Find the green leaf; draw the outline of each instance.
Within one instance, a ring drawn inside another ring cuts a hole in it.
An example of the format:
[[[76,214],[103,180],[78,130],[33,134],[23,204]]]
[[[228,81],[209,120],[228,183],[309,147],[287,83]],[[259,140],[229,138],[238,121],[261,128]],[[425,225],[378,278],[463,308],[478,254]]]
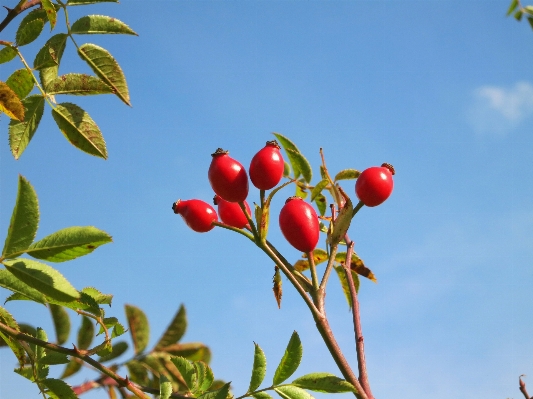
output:
[[[252,395],[250,395],[256,399],[273,399],[272,396],[265,392],[257,392]]]
[[[523,12],[520,10],[519,10],[514,14],[514,18],[518,21],[520,21],[522,18]]]
[[[132,338],[136,355],[144,351],[148,343],[149,339],[149,324],[146,316],[142,310],[132,305],[125,304],[125,310],[129,326],[129,328]]]
[[[6,270],[4,269],[0,269],[0,286],[5,288],[11,291],[22,295],[26,298],[39,303],[43,304],[47,301],[43,294],[24,283],[17,278]]]
[[[289,163],[288,162],[284,162],[284,166],[283,177],[289,177],[291,173],[291,168]]]
[[[71,27],[71,32],[75,34],[124,34],[137,35],[130,27],[118,19],[107,16],[97,15],[89,15],[81,18],[74,22]]]
[[[312,170],[310,165],[306,158],[299,152],[291,149],[285,149],[294,170],[297,167],[304,179],[308,183],[310,183],[312,179]]]
[[[507,16],[511,15],[518,5],[518,0],[512,0],[507,12]]]
[[[46,379],[40,382],[49,389],[45,392],[50,396],[51,399],[78,399],[78,398],[70,386],[62,380],[49,378],[51,379]]]
[[[52,298],[48,297],[46,298],[47,302],[66,307],[73,310],[84,310],[89,312],[97,316],[101,316],[101,311],[96,301],[91,297],[82,291],[79,292],[80,298],[70,301],[62,301]]]
[[[159,378],[160,393],[159,398],[160,399],[169,399],[172,393],[172,382],[167,379],[162,373]]]
[[[7,46],[0,50],[0,64],[6,63],[10,61],[15,58],[17,54],[16,50],[11,47]]]
[[[19,175],[17,199],[11,218],[9,227],[2,254],[3,257],[8,258],[13,257],[25,251],[33,241],[38,227],[39,219],[39,209],[37,197],[35,190],[23,176]]]
[[[176,366],[189,390],[193,389],[195,385],[196,381],[196,371],[193,365],[186,358],[179,356],[177,357],[172,357],[171,359],[172,363]]]
[[[114,359],[120,356],[127,351],[128,347],[128,346],[127,342],[123,341],[116,342],[118,343],[113,344],[111,353],[105,356],[100,357],[98,360],[100,362],[106,362]]]
[[[53,321],[55,329],[56,335],[56,341],[58,345],[62,345],[68,340],[70,333],[70,320],[68,314],[64,308],[60,306],[54,304],[50,304],[49,306]]]
[[[87,153],[107,159],[107,151],[104,139],[99,128],[89,115],[77,105],[70,103],[63,103],[57,105],[52,111],[53,117],[61,131],[65,136],[74,146]]]
[[[282,135],[278,133],[272,133],[274,134],[281,145],[285,150],[290,149],[294,151],[292,152],[299,152],[299,151],[295,144],[287,138]],[[294,164],[289,153],[287,153],[291,165],[294,172],[294,179],[297,179],[301,174],[301,173],[298,167],[298,164]]]
[[[109,294],[104,294],[92,287],[85,287],[87,288],[83,288],[81,292],[92,298],[95,302],[95,303],[100,304],[111,305],[112,301],[113,295]]]
[[[18,46],[23,46],[35,41],[42,31],[44,27],[44,21],[41,19],[34,19],[26,21],[29,16],[29,13],[27,17],[22,20],[16,33],[16,42]]]
[[[296,379],[290,384],[300,388],[307,389],[317,392],[332,393],[357,392],[357,390],[348,382],[330,373],[310,373]]]
[[[348,282],[346,278],[346,274],[344,268],[341,266],[335,266],[334,268],[340,281],[342,289],[350,309],[352,308],[352,302]],[[356,272],[351,271],[355,289],[357,293],[359,289],[359,278]]]
[[[42,347],[32,344],[35,354],[35,358],[36,362],[39,362],[45,355],[45,349]],[[36,338],[42,341],[48,341],[48,338],[46,333],[44,329],[38,327],[37,330]]]
[[[32,257],[53,262],[62,262],[74,259],[88,254],[92,252],[98,247],[107,243],[112,242],[112,238],[107,233],[92,226],[87,226],[83,227],[71,227],[60,230],[50,235],[31,245],[26,252]]]
[[[329,182],[327,179],[323,179],[312,189],[311,194],[311,201],[314,201],[315,199],[329,183]]]
[[[0,331],[0,337],[7,345],[10,348],[17,358],[20,367],[24,367],[26,352],[18,341],[5,334]],[[13,329],[17,331],[21,331],[20,330],[19,326],[11,314],[4,308],[0,307],[0,321],[4,324]]]
[[[247,392],[252,392],[256,390],[260,386],[264,379],[266,374],[266,357],[263,351],[258,344],[254,343],[255,347],[254,359],[251,378],[248,390]]]
[[[295,386],[289,385],[277,387],[273,389],[284,399],[313,399],[313,396],[306,391],[302,389]]]
[[[322,194],[320,194],[316,196],[315,201],[316,204],[318,209],[321,216],[324,216],[327,209],[327,205],[328,205],[326,197]]]
[[[145,366],[140,361],[134,360],[129,360],[126,364],[128,371],[128,375],[131,381],[141,385],[148,385],[149,381],[148,372]]]
[[[154,350],[160,350],[160,349],[176,343],[181,339],[185,332],[187,327],[187,320],[186,311],[184,305],[182,304],[170,324],[167,328],[158,342],[155,346]]]
[[[49,266],[32,260],[20,258],[12,261],[4,261],[7,270],[20,280],[27,284],[38,291],[54,299],[61,301],[71,301],[80,298],[80,293],[56,270]]]
[[[348,198],[343,207],[340,211],[334,223],[333,229],[330,240],[331,245],[336,245],[342,240],[343,240],[351,224],[353,209],[352,201]]]
[[[295,195],[303,199],[304,199],[307,197],[308,193],[300,184],[296,184],[296,190]]]
[[[107,329],[109,329],[113,327],[118,323],[118,319],[115,317],[108,317],[103,319],[103,323]],[[104,333],[105,331],[104,327],[101,325],[100,324],[100,329],[97,335],[97,336]]]
[[[531,28],[533,29],[533,17],[530,16],[527,18]]]
[[[100,79],[96,77],[84,74],[72,73],[71,73],[57,77],[47,85],[47,90],[48,94],[56,95],[60,94],[75,95],[93,95],[113,93],[113,89]]]
[[[93,323],[92,319],[86,316],[82,316],[82,321],[78,331],[77,338],[77,345],[78,349],[84,350],[89,348],[92,342],[94,335],[95,331],[94,329],[95,327]]]
[[[9,118],[18,120],[23,122],[24,118],[24,107],[21,101],[14,91],[5,83],[0,81],[0,112],[4,112]]]
[[[53,67],[55,71],[55,75],[54,78],[57,77],[58,65],[59,65],[66,46],[66,42],[68,35],[63,33],[59,33],[51,37],[38,52],[34,60],[33,68],[39,70]],[[43,81],[41,74],[41,79],[43,84],[46,88],[48,82]]]
[[[45,365],[49,365],[68,364],[69,362],[67,355],[52,351],[53,350],[46,350],[46,354],[40,361],[40,363]]]
[[[529,5],[527,6],[525,6],[524,9],[527,14],[533,15],[533,6]]]
[[[336,174],[334,181],[343,180],[357,179],[359,177],[360,173],[360,172],[354,169],[345,169]]]
[[[128,105],[132,105],[130,103],[129,93],[125,77],[118,63],[107,50],[93,44],[88,43],[79,47],[78,53],[83,60],[87,62],[96,75],[100,77],[103,81],[113,88],[116,95],[124,102]]]
[[[56,10],[53,3],[49,0],[41,0],[41,4],[46,13],[48,21],[49,21],[51,26],[51,30],[53,30],[56,24],[57,19],[57,15]]]
[[[22,122],[11,118],[9,125],[9,143],[11,151],[15,159],[19,159],[22,154],[31,140],[40,122],[44,109],[45,99],[40,95],[32,95],[21,101],[25,109],[25,120]]]
[[[229,393],[230,383],[226,383],[223,387],[217,390],[207,392],[197,397],[199,398],[196,399],[226,399]]]
[[[351,261],[350,266],[351,270],[359,275],[360,275],[369,279],[375,283],[377,283],[377,279],[371,270],[368,268],[366,266],[362,259],[354,252],[353,252]],[[342,264],[345,262],[346,256],[346,252],[338,252],[335,258],[336,261]]]
[[[65,369],[61,375],[60,379],[64,379],[76,373],[81,370],[83,362],[82,361],[75,358],[71,358]]]
[[[20,99],[24,98],[33,90],[34,84],[33,76],[31,72],[24,68],[16,71],[11,74],[7,80],[6,83]]]
[[[197,376],[194,390],[192,391],[194,395],[200,394],[208,390],[211,386],[214,380],[214,376],[212,371],[210,367],[205,363],[201,361],[192,363],[195,369],[196,376]]]
[[[203,361],[209,363],[211,357],[211,353],[208,347],[201,343],[186,343],[182,344],[175,344],[159,349],[173,356],[178,356],[186,358],[193,361]]]
[[[287,347],[283,356],[275,372],[273,380],[273,385],[279,385],[291,376],[295,372],[299,365],[301,361],[303,350],[301,342],[298,335],[295,330],[291,337]]]
[[[120,1],[116,0],[68,0],[67,3],[68,6],[72,6],[83,5],[100,3],[107,2],[113,2],[117,3]]]

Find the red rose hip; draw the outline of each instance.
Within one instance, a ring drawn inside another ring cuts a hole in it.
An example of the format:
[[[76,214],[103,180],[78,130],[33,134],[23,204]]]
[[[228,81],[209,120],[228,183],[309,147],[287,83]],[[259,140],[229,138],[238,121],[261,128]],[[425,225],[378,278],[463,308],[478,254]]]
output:
[[[317,245],[319,238],[319,223],[317,214],[311,205],[298,197],[292,197],[287,200],[280,213],[279,218],[279,222],[280,228],[284,236],[291,245],[302,252],[311,252]]]
[[[181,215],[186,224],[193,230],[200,233],[209,231],[215,227],[212,223],[214,221],[218,221],[217,213],[212,206],[205,202],[197,199],[193,199],[189,200],[179,200],[174,203],[172,207],[175,214]]]
[[[248,220],[244,214],[238,203],[233,202],[229,202],[217,195],[213,199],[214,204],[218,206],[218,214],[223,223],[227,224],[227,225],[241,229],[248,224]],[[247,211],[250,216],[251,214],[250,207],[245,200],[244,204]]]
[[[283,176],[284,168],[284,161],[280,151],[280,147],[276,141],[268,141],[265,146],[253,157],[249,168],[250,179],[255,187],[262,190],[268,190],[276,186],[280,181]]]
[[[245,200],[248,194],[248,177],[245,169],[239,162],[229,156],[227,151],[219,148],[212,155],[212,161],[209,168],[208,177],[210,183],[215,193],[228,202],[241,202]]]
[[[381,204],[390,196],[393,190],[393,176],[395,173],[394,168],[389,164],[385,163],[380,167],[371,167],[363,171],[357,179],[355,187],[355,191],[358,198],[365,206],[373,207]]]

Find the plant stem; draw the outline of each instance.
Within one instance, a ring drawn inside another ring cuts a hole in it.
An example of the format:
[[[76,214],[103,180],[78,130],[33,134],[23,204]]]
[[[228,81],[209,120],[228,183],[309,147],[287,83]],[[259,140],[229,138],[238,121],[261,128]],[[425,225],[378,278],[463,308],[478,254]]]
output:
[[[248,213],[244,204],[244,201],[238,203],[242,211],[246,217],[250,226],[251,229],[256,242],[260,242],[260,237],[258,233],[257,229],[251,217]]]
[[[362,201],[359,201],[357,205],[355,206],[353,210],[352,217],[353,218],[357,213],[364,205]]]
[[[522,379],[523,375],[522,375],[520,376],[519,377],[519,388],[522,393],[526,399],[533,399],[533,397],[531,398],[530,398],[526,389],[526,386]]]
[[[318,280],[315,263],[313,253],[312,251],[307,253],[309,265],[310,267],[312,278],[312,283],[315,294],[315,296],[318,292],[320,287],[319,286]]]
[[[87,355],[83,354],[78,350],[65,348],[58,345],[41,340],[29,335],[20,332],[0,322],[0,331],[19,341],[32,343],[40,347],[77,358],[89,364],[102,373],[108,376],[117,382],[118,386],[127,388],[131,392],[139,398],[144,399],[149,399],[151,398],[142,392],[141,388],[131,382],[127,377],[123,378],[111,370]]]
[[[236,228],[232,226],[227,225],[223,223],[214,221],[212,224],[219,227],[233,231],[243,235],[247,238],[254,242],[255,242],[255,240],[253,236],[249,233],[240,229]]]
[[[2,32],[13,19],[27,9],[42,3],[41,0],[30,0],[32,1],[20,0],[16,7],[12,9],[8,9],[8,14],[0,24],[0,32]]]
[[[346,233],[345,238],[348,249],[347,247],[346,259],[344,263],[344,269],[348,284],[351,297],[354,330],[358,363],[359,375],[359,380],[369,399],[373,399],[369,383],[364,352],[364,342],[361,325],[359,304],[351,270],[351,258],[352,258],[354,242],[350,240]]]

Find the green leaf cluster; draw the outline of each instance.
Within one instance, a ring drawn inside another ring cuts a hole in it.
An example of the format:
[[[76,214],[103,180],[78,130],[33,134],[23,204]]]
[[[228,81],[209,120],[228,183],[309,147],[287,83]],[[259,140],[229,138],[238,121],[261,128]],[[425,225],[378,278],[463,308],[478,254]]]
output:
[[[24,67],[16,71],[4,81],[0,80],[0,112],[4,112],[11,120],[9,126],[9,145],[15,160],[20,157],[31,141],[39,125],[44,112],[45,104],[50,106],[53,119],[62,133],[73,146],[89,154],[106,159],[108,155],[105,141],[99,127],[93,119],[81,106],[68,102],[56,103],[56,96],[61,95],[83,96],[87,95],[114,94],[124,103],[131,105],[128,88],[124,74],[116,59],[105,49],[93,43],[77,44],[74,35],[115,34],[138,35],[127,24],[111,16],[99,15],[84,15],[66,26],[66,31],[52,35],[38,51],[31,69],[22,56],[23,46],[32,43],[43,34],[45,25],[49,23],[51,32],[56,28],[59,14],[63,13],[66,21],[69,21],[69,7],[105,2],[110,0],[76,0],[56,3],[52,0],[41,0],[41,8],[29,11],[19,23],[13,43],[4,41],[0,54],[0,63],[12,62],[18,55]],[[77,49],[77,54],[95,75],[73,72],[59,75],[62,57],[67,45],[67,41],[71,41]]]

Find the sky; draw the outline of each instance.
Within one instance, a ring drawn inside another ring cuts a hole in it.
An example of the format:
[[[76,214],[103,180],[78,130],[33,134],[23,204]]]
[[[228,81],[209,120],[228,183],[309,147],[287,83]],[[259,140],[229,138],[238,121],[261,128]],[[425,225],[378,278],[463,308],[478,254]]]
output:
[[[313,183],[319,182],[320,148],[324,150],[328,167],[333,173],[346,168],[362,169],[389,161],[396,169],[394,193],[382,206],[361,209],[348,231],[358,253],[379,281],[362,280],[359,296],[369,378],[375,398],[519,398],[518,375],[533,375],[532,296],[533,187],[531,183],[533,92],[533,32],[527,22],[505,17],[508,1],[356,1],[206,1],[126,0],[120,3],[71,8],[71,21],[88,14],[110,15],[126,23],[140,35],[78,36],[78,43],[90,42],[106,48],[119,61],[128,82],[132,105],[131,109],[113,95],[56,99],[80,104],[102,129],[110,158],[104,161],[76,150],[60,133],[47,108],[36,135],[19,160],[12,159],[7,138],[8,117],[1,116],[0,165],[0,242],[4,241],[16,195],[18,173],[26,177],[37,190],[41,218],[38,239],[64,227],[93,225],[113,235],[113,241],[85,257],[55,266],[78,288],[93,286],[115,297],[107,314],[125,322],[124,303],[141,307],[150,320],[150,343],[155,344],[182,302],[187,310],[189,325],[183,342],[203,342],[211,348],[214,376],[232,382],[233,393],[241,396],[248,388],[255,341],[262,347],[268,359],[267,380],[271,378],[294,329],[300,334],[304,350],[302,365],[295,375],[323,371],[339,374],[314,326],[310,313],[286,279],[280,311],[272,293],[273,262],[242,237],[218,228],[202,235],[194,232],[169,208],[177,198],[210,200],[214,196],[206,176],[213,151],[220,146],[245,165],[276,131],[292,139],[314,168]],[[355,368],[355,353],[350,313],[337,280],[328,286],[327,313],[339,343]],[[11,372],[17,361],[3,348],[0,352],[0,399],[39,398],[37,387]],[[47,309],[34,304],[9,301],[5,306],[19,321],[42,327],[53,337],[53,329]],[[284,240],[273,217],[268,239],[291,261],[301,255]],[[91,73],[68,44],[59,73]],[[29,61],[48,38],[47,31],[36,42],[21,49]],[[271,214],[275,215],[293,191],[287,187],[276,196]],[[0,64],[0,80],[5,80],[20,63]],[[74,386],[96,375],[89,371],[67,381]],[[0,34],[1,40],[14,40],[15,22]],[[89,399],[103,398],[106,394],[99,389],[81,397]],[[73,342],[80,317],[71,312]],[[353,180],[341,185],[355,199]],[[259,191],[251,189],[247,202],[259,201]],[[0,290],[2,302],[10,293]],[[56,30],[65,31],[62,19]]]

